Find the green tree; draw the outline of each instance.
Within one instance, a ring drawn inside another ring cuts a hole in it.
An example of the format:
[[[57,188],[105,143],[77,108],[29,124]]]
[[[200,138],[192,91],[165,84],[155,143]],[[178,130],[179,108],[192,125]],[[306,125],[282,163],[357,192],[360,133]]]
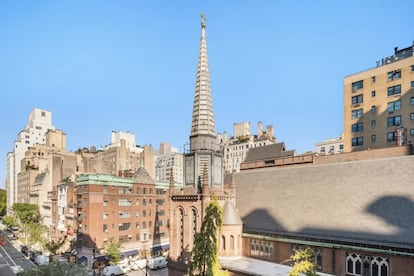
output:
[[[118,241],[114,241],[114,240],[113,236],[110,240],[109,244],[106,249],[107,253],[110,258],[110,262],[113,264],[118,264],[121,258],[121,253],[120,249],[121,247],[121,243]]]
[[[17,217],[19,221],[22,225],[34,222],[36,223],[39,222],[40,214],[38,205],[25,203],[17,203],[13,204],[12,209],[14,213]]]
[[[289,273],[288,276],[298,276],[302,275],[311,276],[317,276],[316,269],[317,271],[317,266],[314,262],[314,254],[312,249],[310,248],[305,248],[307,249],[302,249],[295,252],[291,258],[294,262],[295,263],[292,269]]]
[[[0,216],[4,216],[6,212],[7,200],[7,194],[6,190],[0,189]]]
[[[205,215],[201,227],[200,232],[195,234],[195,238],[194,247],[192,253],[191,263],[188,271],[190,276],[201,275],[211,276],[224,275],[228,275],[228,271],[221,271],[221,267],[218,258],[218,246],[217,237],[218,231],[221,227],[222,223],[222,208],[214,197],[210,204],[205,208]]]
[[[39,243],[42,248],[46,243],[47,239],[46,240],[45,234],[48,233],[48,229],[44,224],[34,223],[30,223],[25,225],[26,230],[27,228],[26,244],[31,245],[36,244],[34,243]]]
[[[11,216],[7,216],[3,217],[3,223],[8,227],[18,226],[18,223],[15,217]]]
[[[67,275],[86,276],[88,275],[86,267],[73,263],[60,262],[56,263],[50,263],[46,265],[41,265],[29,270],[26,270],[17,274],[19,276],[34,276]]]
[[[56,255],[59,249],[65,244],[66,240],[65,238],[61,238],[57,241],[52,241],[54,240],[45,243],[45,247],[52,255]]]

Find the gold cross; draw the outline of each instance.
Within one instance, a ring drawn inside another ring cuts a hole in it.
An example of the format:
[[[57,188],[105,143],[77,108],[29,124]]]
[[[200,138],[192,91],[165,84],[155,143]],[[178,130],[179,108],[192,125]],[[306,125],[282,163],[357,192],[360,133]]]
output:
[[[202,12],[200,15],[202,19],[201,25],[204,29],[206,27],[205,23],[206,19],[204,14]]]

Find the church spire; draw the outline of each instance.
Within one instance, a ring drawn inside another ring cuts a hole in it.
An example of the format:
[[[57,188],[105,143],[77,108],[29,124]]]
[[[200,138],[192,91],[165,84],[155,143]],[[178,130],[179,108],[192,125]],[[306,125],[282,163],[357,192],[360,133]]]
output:
[[[206,27],[205,20],[206,22],[205,16],[201,14],[202,21],[201,22],[201,37],[198,62],[194,99],[192,118],[192,122],[190,138],[190,151],[196,151],[200,149],[216,150],[216,134],[215,123],[211,90],[207,51],[206,36],[205,31]]]

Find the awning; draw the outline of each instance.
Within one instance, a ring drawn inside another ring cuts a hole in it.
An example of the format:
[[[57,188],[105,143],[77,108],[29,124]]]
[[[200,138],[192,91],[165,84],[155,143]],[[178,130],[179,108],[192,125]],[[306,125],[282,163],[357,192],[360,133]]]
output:
[[[95,256],[95,259],[93,260],[98,261],[104,261],[109,260],[109,257],[106,255],[101,255],[99,256]]]
[[[154,251],[166,250],[169,249],[169,244],[165,244],[161,245],[158,245],[152,246],[151,250]]]
[[[126,257],[134,255],[138,255],[138,253],[139,253],[137,249],[134,249],[132,250],[121,252],[121,255],[122,257]]]

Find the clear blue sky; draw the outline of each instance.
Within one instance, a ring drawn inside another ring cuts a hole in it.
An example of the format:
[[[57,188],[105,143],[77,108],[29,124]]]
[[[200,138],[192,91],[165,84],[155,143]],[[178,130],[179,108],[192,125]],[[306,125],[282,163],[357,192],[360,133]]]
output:
[[[135,132],[137,145],[152,144],[157,150],[160,142],[167,141],[179,148],[189,140],[196,69],[200,36],[200,12],[205,13],[207,20],[207,42],[217,131],[233,134],[233,122],[250,121],[256,134],[258,121],[273,125],[277,139],[285,142],[287,149],[296,149],[298,154],[313,149],[315,143],[338,136],[343,128],[343,77],[375,66],[377,60],[392,54],[394,47],[404,48],[412,44],[414,39],[413,17],[414,1],[361,1],[357,0],[335,1],[214,1],[210,0],[174,1],[28,1],[2,0],[0,4],[0,87],[1,103],[0,114],[2,130],[0,137],[0,187],[4,186],[6,171],[6,154],[13,149],[13,141],[27,123],[29,113],[35,107],[52,111],[53,125],[67,133],[67,149],[74,150],[80,147],[99,146],[109,144],[112,130]]]

